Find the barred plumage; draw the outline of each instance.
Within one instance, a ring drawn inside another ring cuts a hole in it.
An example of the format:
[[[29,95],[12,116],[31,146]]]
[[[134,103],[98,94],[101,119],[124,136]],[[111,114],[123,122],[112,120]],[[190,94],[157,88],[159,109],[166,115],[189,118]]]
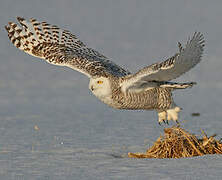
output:
[[[183,49],[182,44],[178,42],[179,52],[167,60],[160,63],[156,63],[146,67],[133,74],[112,62],[106,57],[93,49],[89,48],[74,35],[68,31],[61,29],[55,25],[51,25],[46,22],[38,22],[36,19],[32,18],[28,21],[23,18],[19,17],[17,19],[21,26],[11,22],[5,27],[8,33],[9,38],[14,45],[21,50],[33,56],[41,58],[54,65],[66,66],[85,74],[90,78],[89,88],[95,96],[105,103],[115,108],[122,109],[134,109],[157,110],[159,117],[159,122],[170,120],[177,121],[180,108],[176,106],[172,98],[172,91],[175,89],[184,89],[196,84],[192,82],[184,83],[178,83],[170,82],[168,81],[178,77],[188,71],[198,63],[200,62],[203,51],[204,43],[203,35],[199,32],[194,34],[190,41],[189,39]]]

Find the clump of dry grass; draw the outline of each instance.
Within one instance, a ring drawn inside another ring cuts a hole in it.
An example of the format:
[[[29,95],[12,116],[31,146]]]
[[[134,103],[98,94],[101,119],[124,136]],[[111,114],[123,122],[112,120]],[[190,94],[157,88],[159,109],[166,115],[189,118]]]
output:
[[[203,136],[200,140],[193,134],[191,134],[178,126],[177,127],[173,126],[173,127],[164,129],[164,136],[159,137],[151,148],[147,150],[147,152],[143,154],[141,153],[128,153],[128,156],[134,158],[178,158],[187,157],[200,156],[208,154],[222,154],[222,142],[219,141],[214,138],[217,135],[215,135],[208,137],[202,130]]]

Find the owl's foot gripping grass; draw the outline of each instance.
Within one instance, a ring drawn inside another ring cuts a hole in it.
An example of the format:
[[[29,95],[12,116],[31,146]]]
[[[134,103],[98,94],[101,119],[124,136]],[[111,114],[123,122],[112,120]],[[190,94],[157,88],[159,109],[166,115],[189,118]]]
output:
[[[158,121],[161,126],[162,121],[163,122],[167,124],[168,124],[168,121],[172,120],[176,122],[178,124],[179,124],[178,119],[179,114],[178,116],[178,114],[181,110],[181,108],[177,106],[174,107],[165,111],[162,111],[158,113]]]

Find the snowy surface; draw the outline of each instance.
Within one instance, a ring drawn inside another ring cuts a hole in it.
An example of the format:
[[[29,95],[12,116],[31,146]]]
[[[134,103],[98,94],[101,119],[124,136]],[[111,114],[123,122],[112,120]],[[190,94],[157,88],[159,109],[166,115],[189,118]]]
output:
[[[222,105],[222,60],[222,38],[221,33],[222,1],[192,0],[184,1],[170,0],[142,1],[128,0],[115,1],[101,0],[21,0],[9,0],[1,2],[0,10],[1,25],[0,38],[0,55],[1,59],[0,74],[0,180],[23,179],[53,180],[72,179],[193,179],[221,179],[222,165],[222,156],[218,155],[179,159],[133,159],[127,158],[127,152],[144,152],[159,136],[163,131],[164,126],[159,126],[157,122],[157,113],[150,111],[123,111],[111,109],[94,97],[88,90],[88,80],[84,75],[67,68],[50,65],[39,59],[30,56],[16,49],[8,40],[7,34],[3,28],[8,21],[15,21],[15,16],[34,17],[70,30],[89,46],[94,48],[111,58],[117,63],[129,69],[133,72],[151,63],[165,59],[177,52],[177,41],[184,43],[195,31],[202,31],[206,40],[206,47],[202,62],[177,81],[197,81],[197,85],[191,89],[175,92],[175,102],[183,108],[180,119],[184,128],[199,135],[202,129],[210,135],[217,133],[218,139],[222,137],[221,109]],[[192,112],[200,112],[200,117],[191,117]],[[40,130],[35,130],[35,125]]]

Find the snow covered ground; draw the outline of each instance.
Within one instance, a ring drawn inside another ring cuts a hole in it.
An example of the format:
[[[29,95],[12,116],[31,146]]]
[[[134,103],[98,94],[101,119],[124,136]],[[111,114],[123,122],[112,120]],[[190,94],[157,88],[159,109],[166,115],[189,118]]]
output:
[[[41,180],[82,179],[203,179],[221,179],[222,163],[222,156],[218,155],[178,159],[133,159],[127,158],[127,152],[144,152],[159,136],[163,131],[164,126],[159,126],[157,122],[157,113],[150,111],[123,111],[111,109],[97,100],[88,90],[88,80],[84,75],[67,68],[53,66],[21,52],[11,45],[3,28],[8,21],[15,21],[15,16],[34,17],[70,30],[89,46],[94,48],[111,58],[117,63],[129,69],[133,72],[151,63],[165,59],[177,52],[177,41],[184,43],[195,31],[202,31],[206,40],[206,47],[202,62],[192,70],[176,81],[197,81],[197,85],[190,89],[175,92],[175,100],[183,109],[180,119],[185,129],[197,134],[201,133],[200,129],[205,130],[209,136],[217,132],[218,138],[222,137],[221,129],[222,105],[222,65],[221,56],[222,38],[221,33],[222,1],[193,0],[183,1],[171,0],[143,1],[125,0],[119,1],[89,0],[43,0],[39,1],[29,0],[8,0],[1,3],[0,10],[1,22],[0,41],[0,55],[1,59],[0,72],[0,179],[8,180],[13,179],[37,179]],[[191,117],[192,112],[200,112],[200,117]]]

